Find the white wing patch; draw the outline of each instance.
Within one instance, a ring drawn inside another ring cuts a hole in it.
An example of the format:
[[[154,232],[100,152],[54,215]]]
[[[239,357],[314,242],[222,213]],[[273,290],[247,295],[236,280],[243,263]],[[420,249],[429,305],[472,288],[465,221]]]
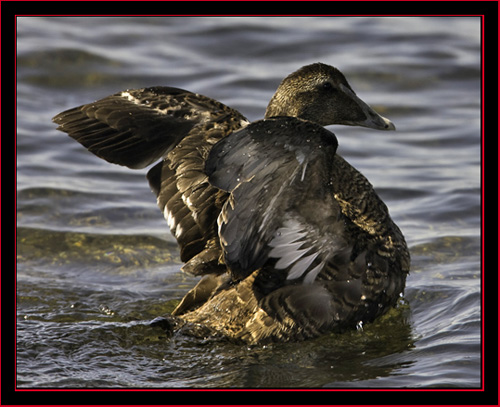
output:
[[[251,123],[247,120],[242,120],[244,119],[240,120],[240,128],[242,129],[248,126]]]
[[[210,110],[202,109],[198,106],[193,105],[186,101],[179,101],[175,99],[175,96],[169,95],[162,95],[160,100],[157,96],[152,94],[150,98],[145,97],[141,95],[143,97],[137,97],[132,94],[131,91],[126,90],[121,92],[121,97],[136,105],[145,106],[158,113],[164,115],[169,115],[177,111],[185,111],[183,118],[187,120],[195,120],[201,123],[205,123],[211,120],[213,116],[213,112]],[[156,102],[161,102],[162,108],[160,108]],[[195,93],[194,97],[199,97],[201,96]],[[215,123],[214,127],[218,127]],[[173,104],[171,102],[173,98]]]
[[[151,109],[161,114],[167,115],[170,112],[183,108],[182,104],[175,105],[167,104],[168,108],[162,109],[152,106],[152,100],[142,99],[136,97],[128,91],[122,91],[120,95],[125,98],[130,102],[137,105],[146,106]],[[168,101],[168,96],[164,97],[165,101]]]
[[[312,283],[324,265],[324,260],[319,264],[310,270],[308,270],[320,253],[319,251],[309,253],[316,248],[305,239],[309,233],[300,222],[294,219],[291,219],[284,222],[284,226],[277,230],[274,238],[270,241],[269,246],[272,247],[268,257],[279,259],[274,267],[281,270],[289,268],[287,279],[289,280],[302,277],[305,273],[307,274],[304,279],[304,283]]]
[[[176,223],[173,213],[168,209],[167,205],[165,205],[164,208],[164,217],[166,220],[170,230],[173,231],[175,231]]]

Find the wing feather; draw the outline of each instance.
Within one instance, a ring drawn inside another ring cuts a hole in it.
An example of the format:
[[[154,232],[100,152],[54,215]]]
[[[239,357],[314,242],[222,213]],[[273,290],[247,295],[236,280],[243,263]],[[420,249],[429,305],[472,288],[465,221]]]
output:
[[[83,145],[91,152],[109,162],[134,168],[143,168],[159,160],[164,159],[149,171],[148,178],[151,188],[157,196],[157,202],[181,248],[181,259],[185,262],[204,252],[204,262],[209,255],[214,257],[218,239],[216,221],[221,206],[216,203],[221,200],[219,189],[210,185],[204,172],[205,159],[215,143],[248,123],[240,113],[215,100],[177,88],[165,87],[152,87],[120,92],[97,101],[62,112],[52,119],[59,125],[58,129],[65,132]]]
[[[245,277],[271,260],[275,261],[274,268],[287,271],[289,279],[299,278],[318,265],[327,254],[323,245],[325,232],[316,229],[301,212],[314,211],[317,204],[316,200],[324,196],[324,176],[328,176],[329,162],[336,152],[337,140],[332,133],[314,124],[293,118],[275,118],[254,123],[221,141],[213,148],[207,161],[206,170],[211,184],[231,193],[231,201],[225,204],[219,222],[219,232],[223,246],[224,258],[234,277],[240,279]],[[326,219],[340,215],[339,207],[331,195],[323,210]]]

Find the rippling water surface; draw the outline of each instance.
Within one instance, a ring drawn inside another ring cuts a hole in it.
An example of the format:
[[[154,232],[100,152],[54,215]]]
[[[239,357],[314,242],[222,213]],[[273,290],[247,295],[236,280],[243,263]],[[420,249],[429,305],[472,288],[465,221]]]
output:
[[[17,386],[23,388],[172,387],[417,387],[479,387],[481,383],[480,154],[480,19],[475,17],[440,18],[436,17],[215,18],[201,17],[109,18],[80,18],[18,17],[17,68]],[[339,153],[371,180],[405,235],[412,255],[412,267],[404,296],[395,310],[357,331],[330,335],[306,342],[253,347],[183,337],[165,338],[161,329],[148,326],[151,320],[170,311],[197,279],[180,272],[179,252],[145,179],[146,170],[133,171],[101,161],[54,127],[50,118],[61,111],[125,89],[157,85],[179,86],[223,101],[253,120],[260,118],[281,79],[305,64],[320,61],[341,68],[358,95],[395,123],[398,131],[386,133],[360,128],[331,126],[340,141]]]

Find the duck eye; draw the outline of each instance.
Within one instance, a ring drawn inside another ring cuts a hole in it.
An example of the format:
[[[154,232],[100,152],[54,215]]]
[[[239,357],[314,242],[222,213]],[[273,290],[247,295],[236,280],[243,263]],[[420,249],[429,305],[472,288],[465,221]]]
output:
[[[323,83],[322,87],[324,88],[322,89],[329,90],[333,90],[333,85],[329,82],[325,82],[326,83]]]

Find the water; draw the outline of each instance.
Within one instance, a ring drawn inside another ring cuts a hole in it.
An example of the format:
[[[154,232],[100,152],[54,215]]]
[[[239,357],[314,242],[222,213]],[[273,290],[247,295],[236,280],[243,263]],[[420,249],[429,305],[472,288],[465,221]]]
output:
[[[160,17],[80,18],[24,17],[17,20],[17,384],[19,388],[49,387],[58,388],[186,388],[240,387],[244,388],[317,387],[331,388],[400,387],[423,388],[477,388],[481,386],[480,93],[480,19],[475,17],[422,17],[226,18]],[[405,235],[412,255],[412,268],[405,293],[396,310],[354,332],[328,335],[306,342],[249,347],[184,337],[166,338],[161,329],[148,326],[151,320],[170,311],[197,279],[180,272],[179,252],[145,179],[146,170],[134,171],[109,164],[95,157],[56,128],[50,118],[62,110],[126,89],[157,85],[177,86],[213,97],[243,112],[251,121],[262,117],[270,98],[282,78],[303,65],[320,61],[341,68],[358,95],[395,123],[398,131],[386,133],[367,129],[331,126],[340,141],[339,153],[371,180]]]

